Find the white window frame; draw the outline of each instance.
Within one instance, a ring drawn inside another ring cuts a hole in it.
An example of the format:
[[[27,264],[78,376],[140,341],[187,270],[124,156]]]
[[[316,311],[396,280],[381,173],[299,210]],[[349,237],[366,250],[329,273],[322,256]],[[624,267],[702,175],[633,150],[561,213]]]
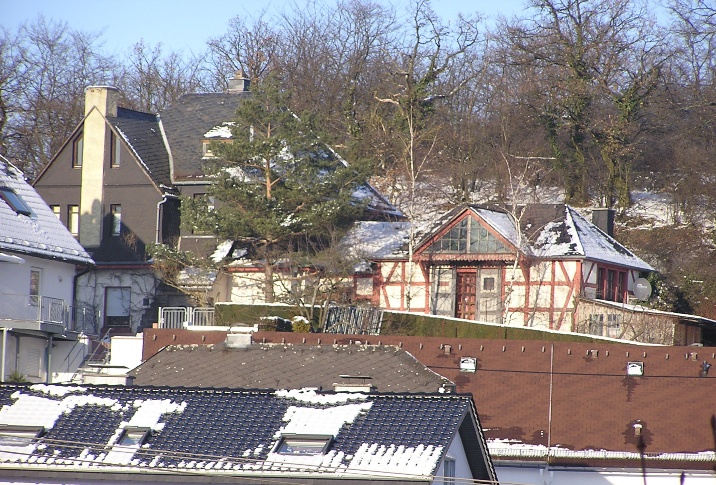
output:
[[[29,445],[41,435],[44,431],[44,427],[30,426],[22,426],[0,425],[0,447],[24,447]]]
[[[110,168],[120,168],[121,164],[121,144],[119,138],[112,132],[110,143]]]
[[[42,274],[42,269],[37,267],[31,267],[30,270],[29,293],[30,299],[30,303],[35,306],[39,304],[39,300],[41,296]]]
[[[72,167],[77,169],[81,169],[83,164],[83,133],[81,133],[73,140],[72,147]]]
[[[443,462],[443,485],[450,485],[455,484],[456,470],[456,460],[451,457],[446,457]]]
[[[79,205],[68,205],[67,214],[68,214],[67,227],[70,233],[75,237],[79,237],[80,223]]]

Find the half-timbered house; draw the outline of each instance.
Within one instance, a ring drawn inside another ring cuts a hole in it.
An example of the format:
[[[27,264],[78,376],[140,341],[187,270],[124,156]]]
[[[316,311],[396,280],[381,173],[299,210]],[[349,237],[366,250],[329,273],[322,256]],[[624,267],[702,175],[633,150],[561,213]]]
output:
[[[575,331],[575,312],[580,298],[594,299],[626,303],[632,298],[635,282],[639,277],[653,271],[652,267],[614,239],[611,234],[612,217],[603,217],[607,223],[602,230],[567,204],[532,204],[509,211],[503,209],[473,205],[463,205],[445,213],[430,229],[417,236],[411,256],[408,244],[408,223],[385,223],[363,222],[347,239],[355,254],[370,262],[354,278],[354,297],[385,309],[404,310],[495,323],[568,331]]]

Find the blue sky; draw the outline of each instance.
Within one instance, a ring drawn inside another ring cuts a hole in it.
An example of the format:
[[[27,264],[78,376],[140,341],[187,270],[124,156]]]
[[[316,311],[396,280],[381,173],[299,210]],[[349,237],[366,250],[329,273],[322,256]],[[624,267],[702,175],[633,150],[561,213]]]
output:
[[[13,31],[25,21],[31,21],[42,15],[47,19],[66,21],[70,27],[78,30],[96,32],[102,31],[107,52],[119,55],[125,54],[130,47],[141,39],[151,45],[161,42],[168,50],[197,53],[203,51],[207,40],[226,32],[229,19],[241,15],[255,16],[265,9],[271,12],[280,12],[288,5],[293,5],[292,0],[246,0],[240,1],[218,0],[124,0],[113,2],[78,0],[0,0],[0,25]],[[519,14],[526,0],[433,0],[432,5],[444,20],[454,19],[459,12],[468,13],[476,11],[489,16]],[[408,5],[408,0],[378,0],[384,3],[391,3],[400,6]],[[303,0],[294,0],[299,4],[303,4]]]

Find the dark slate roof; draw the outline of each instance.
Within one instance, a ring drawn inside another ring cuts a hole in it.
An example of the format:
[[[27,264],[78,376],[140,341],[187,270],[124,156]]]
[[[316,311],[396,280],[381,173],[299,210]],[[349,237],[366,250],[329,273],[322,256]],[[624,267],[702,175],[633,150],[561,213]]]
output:
[[[133,471],[145,474],[198,472],[215,476],[254,476],[272,473],[284,476],[320,476],[348,478],[366,478],[389,474],[424,480],[436,471],[456,434],[466,435],[464,428],[472,423],[472,434],[482,438],[470,396],[450,394],[392,394],[318,393],[309,390],[293,391],[91,386],[38,385],[0,385],[0,424],[19,426],[44,426],[44,437],[25,447],[0,446],[0,469],[19,469],[25,474],[34,470],[59,472],[93,470]],[[333,436],[333,441],[324,455],[284,455],[272,452],[283,434]],[[134,426],[152,429],[142,447],[117,445],[123,429]],[[483,470],[484,478],[495,478],[490,461],[479,449],[471,448],[467,457],[474,470]]]
[[[155,385],[245,388],[276,388],[295,389],[310,387],[332,390],[334,384],[371,384],[378,392],[437,392],[441,389],[453,385],[449,380],[428,369],[405,351],[393,346],[367,346],[363,347],[336,345],[266,344],[257,343],[245,348],[228,348],[223,343],[215,345],[173,345],[165,348],[132,371],[136,385]],[[369,376],[369,379],[340,377],[345,375],[356,376]],[[215,372],[224,368],[227,372]]]
[[[646,463],[649,468],[713,470],[716,458],[711,420],[715,413],[716,377],[712,371],[701,378],[702,362],[714,363],[714,348],[635,345],[597,342],[589,343],[435,337],[330,335],[340,344],[349,345],[359,338],[363,346],[381,341],[383,345],[398,344],[425,365],[455,382],[458,392],[472,392],[493,460],[543,462],[551,465],[604,466],[639,469],[641,464],[634,424],[641,424],[646,447]],[[326,335],[259,332],[254,337],[272,341],[296,342],[304,337],[310,345]],[[626,375],[627,362],[643,362],[644,376]],[[476,358],[477,372],[462,372],[460,362],[465,357]],[[450,352],[446,354],[445,345],[450,345]]]
[[[23,200],[30,210],[31,214],[27,215],[16,213],[4,200],[0,198],[0,250],[19,254],[70,262],[75,264],[88,265],[94,264],[93,260],[50,209],[34,188],[25,181],[22,172],[0,155],[0,186],[11,189]]]
[[[202,157],[202,142],[204,135],[212,129],[236,118],[236,111],[242,99],[250,95],[250,91],[236,93],[212,93],[188,94],[181,97],[159,114],[171,152],[173,167],[173,177],[175,182],[188,181],[194,181],[204,177]]]
[[[134,152],[139,161],[147,171],[156,185],[171,186],[169,156],[162,135],[158,115],[136,111],[119,107],[117,111],[117,117],[108,117],[108,120]]]

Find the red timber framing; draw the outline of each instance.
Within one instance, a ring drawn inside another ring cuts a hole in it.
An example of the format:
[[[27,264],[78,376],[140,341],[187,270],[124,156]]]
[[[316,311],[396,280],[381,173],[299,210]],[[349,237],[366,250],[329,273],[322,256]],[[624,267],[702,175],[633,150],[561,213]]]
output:
[[[578,260],[553,260],[529,259],[485,221],[467,209],[456,216],[417,248],[414,257],[422,269],[425,282],[425,305],[420,310],[411,304],[411,310],[430,312],[430,292],[435,291],[430,280],[431,267],[438,266],[454,269],[454,317],[481,320],[478,297],[484,283],[478,275],[489,268],[497,268],[499,281],[498,297],[502,314],[522,314],[521,323],[525,326],[532,325],[536,316],[540,314],[540,322],[555,330],[561,330],[566,324],[572,331],[574,303],[581,291],[582,281],[582,262]],[[456,228],[467,218],[471,218],[470,227],[477,222],[480,231],[497,241],[493,246],[498,250],[494,252],[467,252],[462,244],[451,239],[448,243],[443,243],[439,251],[429,251],[431,247]],[[399,289],[401,297],[400,309],[404,311],[405,275],[407,262],[392,261],[383,263],[392,265],[381,286],[381,302],[384,308],[399,309],[385,303],[389,302],[388,293],[391,288],[394,295]],[[519,301],[512,300],[508,302],[506,297],[508,293],[522,295]],[[514,262],[517,257],[516,271],[520,274],[513,279],[510,275]],[[447,244],[455,244],[455,251],[445,250]],[[534,276],[540,270],[544,271],[544,275]],[[504,304],[510,304],[505,312]],[[518,287],[524,291],[515,291]]]

